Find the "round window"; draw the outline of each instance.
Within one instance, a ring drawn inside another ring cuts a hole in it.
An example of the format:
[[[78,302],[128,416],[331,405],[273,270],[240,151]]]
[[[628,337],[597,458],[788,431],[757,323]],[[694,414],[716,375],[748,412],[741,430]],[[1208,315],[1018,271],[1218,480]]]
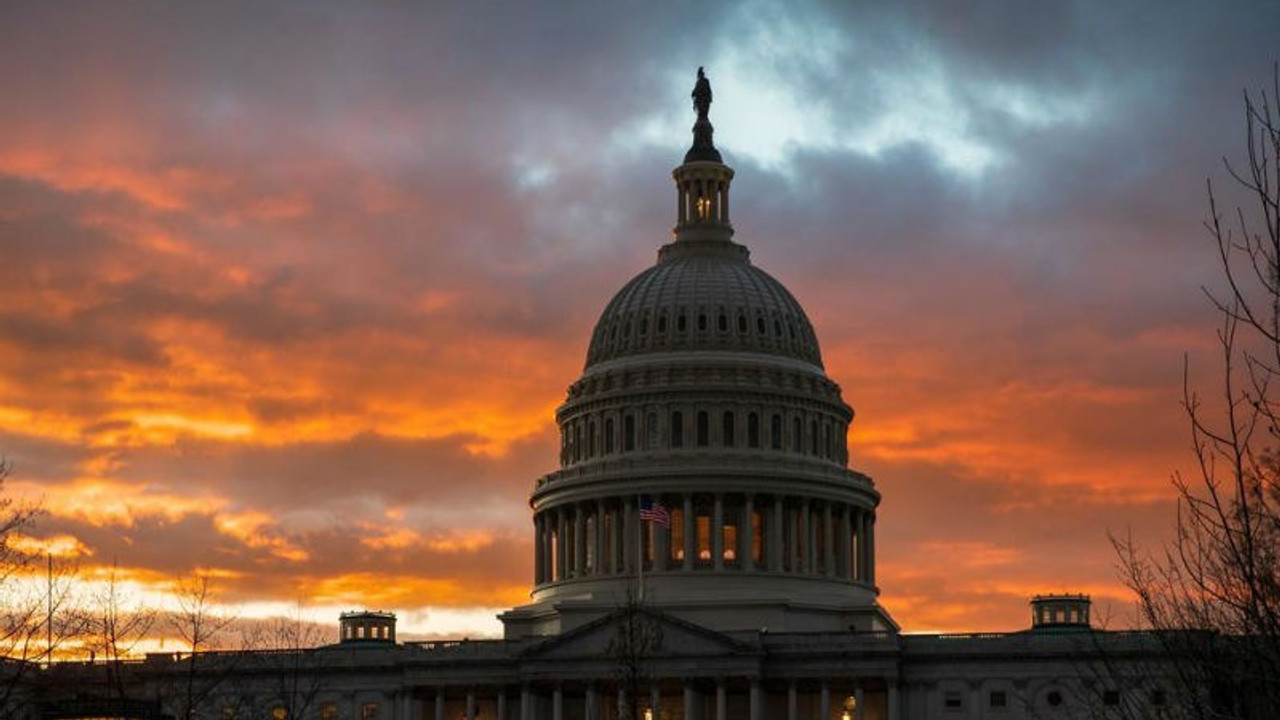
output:
[[[1049,706],[1053,707],[1057,707],[1061,705],[1063,700],[1061,693],[1055,690],[1049,692],[1046,696],[1046,701]]]

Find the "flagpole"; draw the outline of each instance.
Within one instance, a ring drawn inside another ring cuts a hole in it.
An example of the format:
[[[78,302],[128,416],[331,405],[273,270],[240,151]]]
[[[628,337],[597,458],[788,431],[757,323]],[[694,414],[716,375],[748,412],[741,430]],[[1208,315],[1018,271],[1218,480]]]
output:
[[[637,602],[643,603],[644,597],[644,575],[643,571],[644,555],[644,520],[641,512],[643,503],[641,494],[637,494],[637,566],[639,582]]]

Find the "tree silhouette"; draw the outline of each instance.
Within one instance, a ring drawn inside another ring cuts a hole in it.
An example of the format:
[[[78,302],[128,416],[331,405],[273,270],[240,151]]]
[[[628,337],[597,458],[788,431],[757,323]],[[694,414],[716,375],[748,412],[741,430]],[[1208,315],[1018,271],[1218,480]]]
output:
[[[1190,381],[1190,369],[1184,370],[1184,407],[1196,462],[1194,475],[1174,475],[1178,509],[1173,540],[1159,552],[1146,552],[1129,538],[1115,539],[1124,580],[1137,595],[1142,621],[1153,630],[1178,681],[1178,710],[1189,717],[1238,718],[1280,718],[1280,453],[1280,227],[1280,116],[1275,105],[1280,94],[1280,68],[1274,68],[1271,90],[1243,94],[1246,137],[1244,165],[1223,161],[1240,200],[1229,213],[1219,207],[1223,194],[1209,182],[1207,230],[1218,252],[1223,287],[1204,291],[1220,317],[1216,346],[1221,365],[1218,384],[1207,396]]]

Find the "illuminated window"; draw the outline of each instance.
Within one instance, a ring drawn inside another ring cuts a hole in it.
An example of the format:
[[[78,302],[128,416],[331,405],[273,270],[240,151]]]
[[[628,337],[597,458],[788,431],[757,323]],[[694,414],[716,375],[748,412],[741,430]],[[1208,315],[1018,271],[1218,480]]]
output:
[[[289,714],[287,709],[283,705],[278,705],[273,707],[270,713],[272,720],[288,720]]]
[[[673,561],[682,562],[685,556],[684,547],[684,511],[680,508],[675,508],[671,512],[670,557]]]
[[[737,558],[737,526],[733,524],[727,524],[722,529],[722,557],[725,562],[736,562]]]
[[[375,702],[366,702],[361,707],[361,712],[360,716],[361,720],[376,720],[379,716],[379,704]]]
[[[699,219],[704,219],[709,218],[711,206],[711,200],[707,197],[697,197],[695,204],[697,215]]]
[[[325,702],[321,704],[320,711],[320,720],[337,720],[338,716],[338,708],[336,702]]]
[[[711,518],[705,515],[696,516],[697,559],[701,561],[710,561],[712,557],[711,544]]]

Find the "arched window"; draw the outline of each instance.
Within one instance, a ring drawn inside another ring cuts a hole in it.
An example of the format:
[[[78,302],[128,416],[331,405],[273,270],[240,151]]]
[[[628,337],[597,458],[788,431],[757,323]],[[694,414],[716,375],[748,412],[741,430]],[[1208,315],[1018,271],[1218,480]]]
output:
[[[590,458],[595,456],[596,452],[596,422],[593,420],[588,423],[587,438],[587,457]]]
[[[686,317],[682,312],[677,316],[676,327],[677,331],[682,333],[686,331]]]
[[[803,451],[802,439],[802,421],[798,417],[793,418],[792,437],[792,452],[799,453]]]
[[[580,422],[574,422],[574,460],[576,461],[581,460],[582,456],[581,454],[583,445],[582,440],[582,426]]]
[[[683,437],[684,433],[683,424],[683,416],[681,411],[674,411],[671,413],[670,432],[670,445],[674,448],[678,448],[683,446]]]
[[[748,324],[747,319],[744,315],[739,315],[737,319],[738,319],[738,329],[739,333],[745,334],[748,330]]]
[[[728,318],[726,314],[722,310],[718,317],[718,328],[720,332],[727,332],[729,328],[728,325]]]
[[[623,441],[624,447],[624,451],[635,451],[636,437],[635,419],[633,415],[628,414],[624,418],[624,436]]]
[[[722,441],[725,447],[733,447],[735,444],[735,414],[731,411],[724,411],[722,421]]]
[[[819,455],[819,437],[817,424],[817,420],[811,420],[810,425],[810,439],[811,455]]]
[[[700,313],[698,317],[698,331],[707,331],[707,317],[704,313]]]
[[[770,437],[771,448],[775,450],[782,450],[783,446],[783,424],[781,415],[775,413],[771,419]]]
[[[614,435],[615,427],[613,418],[606,418],[604,425],[604,451],[606,454],[613,453],[615,449],[615,439]]]
[[[707,412],[703,411],[699,411],[696,416],[696,444],[700,447],[706,447],[709,443],[709,421]]]
[[[750,412],[747,418],[747,440],[749,448],[760,448],[759,416],[754,412]]]

